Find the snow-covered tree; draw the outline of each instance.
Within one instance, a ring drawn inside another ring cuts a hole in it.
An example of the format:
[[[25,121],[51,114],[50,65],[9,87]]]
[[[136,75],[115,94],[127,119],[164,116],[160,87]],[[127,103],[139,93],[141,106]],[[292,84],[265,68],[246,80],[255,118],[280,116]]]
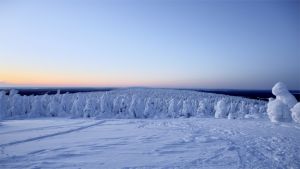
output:
[[[283,103],[287,105],[290,110],[297,102],[296,98],[289,92],[287,87],[284,83],[280,82],[279,82],[277,83],[276,83],[272,89],[272,93],[276,96],[276,99],[278,99],[282,101]]]
[[[291,121],[292,118],[290,109],[294,107],[294,106],[297,102],[296,98],[289,92],[285,84],[281,82],[277,82],[272,89],[272,93],[277,97],[275,99],[271,98],[269,101],[267,109],[267,111],[269,118],[272,122],[289,121]]]
[[[75,94],[78,96],[76,96],[71,109],[71,113],[73,117],[83,117],[84,110],[86,101],[84,97],[82,95],[78,94]]]
[[[300,123],[300,102],[298,103],[291,109],[292,115],[293,120],[298,123]]]
[[[55,117],[61,114],[62,110],[60,100],[60,96],[61,95],[57,94],[53,96],[52,96],[50,100],[49,106],[49,110],[50,116]]]
[[[96,100],[92,98],[88,98],[86,101],[86,103],[83,111],[84,113],[84,115],[82,116],[89,118],[93,116],[95,116],[96,108]]]
[[[291,121],[291,113],[287,105],[282,102],[281,100],[277,99],[273,99],[271,98],[268,103],[268,107],[267,110],[269,118],[271,122],[286,122]]]
[[[11,112],[12,116],[20,116],[25,115],[25,111],[26,111],[25,107],[23,103],[23,97],[16,93],[17,94],[12,95],[11,97],[11,94],[9,98],[10,100],[10,109],[9,111]]]
[[[215,118],[227,118],[229,112],[228,108],[228,104],[225,99],[222,99],[218,101],[215,107]]]
[[[142,98],[139,97],[134,95],[132,98],[130,106],[128,110],[130,115],[132,116],[130,117],[137,118],[143,118],[143,114],[145,107],[145,103]]]
[[[182,112],[180,113],[186,117],[190,117],[193,113],[193,109],[192,104],[190,100],[185,100],[183,101]]]
[[[45,110],[43,108],[41,103],[42,103],[41,101],[41,97],[37,96],[36,95],[33,99],[32,106],[30,107],[32,107],[30,112],[28,116],[31,117],[37,117],[46,116]]]
[[[8,96],[7,96],[5,91],[0,91],[0,118],[4,118],[9,116],[8,109],[9,108],[8,105]]]

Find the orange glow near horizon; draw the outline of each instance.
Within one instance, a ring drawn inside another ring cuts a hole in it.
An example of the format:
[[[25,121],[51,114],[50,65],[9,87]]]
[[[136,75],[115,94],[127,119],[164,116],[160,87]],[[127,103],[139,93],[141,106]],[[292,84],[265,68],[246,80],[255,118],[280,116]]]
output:
[[[144,78],[126,75],[122,76],[109,76],[105,75],[99,76],[101,75],[93,76],[86,76],[79,74],[76,75],[72,74],[63,74],[63,73],[55,75],[51,74],[47,74],[40,72],[27,72],[21,73],[13,71],[9,73],[0,73],[0,83],[6,84],[11,86],[32,87],[132,87],[136,86],[161,87],[165,87],[167,86],[172,87],[176,87],[184,82],[177,81],[171,78],[167,79],[162,79],[157,77],[155,78]]]

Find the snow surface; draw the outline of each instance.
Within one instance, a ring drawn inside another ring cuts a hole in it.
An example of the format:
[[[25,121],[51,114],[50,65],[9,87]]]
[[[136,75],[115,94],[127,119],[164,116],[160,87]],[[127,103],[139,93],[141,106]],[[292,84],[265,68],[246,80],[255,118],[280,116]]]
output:
[[[8,96],[0,92],[0,119],[10,119],[46,117],[86,117],[109,118],[167,118],[190,117],[216,117],[233,119],[254,118],[263,118],[267,117],[266,110],[266,102],[257,100],[246,99],[246,98],[199,92],[182,90],[158,89],[136,88],[124,89],[103,92],[80,93],[72,94],[63,94],[35,96],[21,96],[13,89]]]
[[[0,169],[27,168],[107,168],[111,169],[118,168],[128,169],[145,168],[179,168],[211,169],[225,168],[229,169],[242,168],[251,169],[288,168],[295,169],[300,168],[300,125],[295,123],[282,123],[274,124],[265,119],[257,120],[234,120],[207,118],[147,119],[106,119],[98,120],[86,119],[47,118],[43,119],[13,120],[2,121],[0,127]]]

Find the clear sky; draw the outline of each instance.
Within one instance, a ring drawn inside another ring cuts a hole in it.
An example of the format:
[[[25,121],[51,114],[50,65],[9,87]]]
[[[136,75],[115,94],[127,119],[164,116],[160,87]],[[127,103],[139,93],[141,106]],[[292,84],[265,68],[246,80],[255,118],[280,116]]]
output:
[[[270,89],[276,81],[282,81],[287,84],[290,89],[300,89],[300,1],[276,0],[233,1],[219,0],[203,1],[179,0],[37,0],[0,0],[0,86],[9,86],[13,85],[26,86],[97,86],[101,87],[114,86],[122,87],[133,86],[166,87],[251,89]]]

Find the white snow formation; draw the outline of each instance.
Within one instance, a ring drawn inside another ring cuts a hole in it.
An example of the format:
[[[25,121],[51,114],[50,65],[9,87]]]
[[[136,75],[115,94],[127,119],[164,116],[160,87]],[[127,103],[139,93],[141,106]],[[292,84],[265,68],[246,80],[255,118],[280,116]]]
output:
[[[267,117],[266,110],[266,102],[262,101],[238,97],[184,90],[159,89],[139,88],[131,88],[127,89],[122,89],[104,92],[91,92],[87,93],[63,94],[58,93],[54,95],[20,96],[16,90],[12,90],[8,96],[3,92],[0,93],[0,119],[6,119],[37,117],[77,117],[116,118],[167,118],[190,117],[210,117],[236,119]]]
[[[289,92],[287,87],[284,83],[280,82],[277,82],[272,89],[272,93],[277,97],[274,99],[272,98],[271,97],[267,106],[267,111],[269,118],[272,122],[291,121],[292,119],[292,113],[290,109],[293,108],[293,107],[297,102],[296,98]],[[297,114],[296,116],[294,115],[293,117],[294,121],[298,122],[297,121],[295,118],[297,118]],[[295,111],[296,112],[297,112],[296,108]]]
[[[272,93],[276,96],[276,99],[280,100],[286,105],[287,105],[290,110],[297,102],[296,98],[289,92],[287,86],[283,83],[281,82],[277,82],[279,83],[276,83],[272,89]]]
[[[281,100],[277,99],[270,99],[267,105],[267,110],[269,118],[271,122],[279,122],[284,121],[286,122],[291,121],[291,113],[287,105],[284,104]]]
[[[292,115],[293,120],[298,123],[300,123],[300,102],[298,103],[291,109]]]

